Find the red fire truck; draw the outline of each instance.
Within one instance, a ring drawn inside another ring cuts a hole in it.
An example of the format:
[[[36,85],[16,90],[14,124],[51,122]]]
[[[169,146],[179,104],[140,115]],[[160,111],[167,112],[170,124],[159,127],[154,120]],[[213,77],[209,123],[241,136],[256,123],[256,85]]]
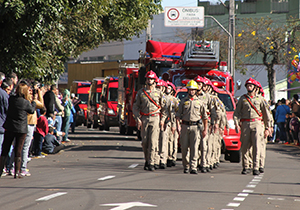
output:
[[[118,77],[106,77],[102,85],[102,90],[100,103],[98,111],[99,119],[99,129],[101,130],[103,129],[108,131],[110,127],[119,125],[117,117],[117,113],[118,95]]]
[[[87,123],[86,121],[87,128],[91,128],[92,125],[94,127],[92,128],[97,128],[99,119],[97,110],[98,110],[100,102],[100,98],[102,90],[102,85],[104,81],[104,78],[100,77],[97,77],[93,79],[90,87],[88,100],[87,107]]]
[[[136,94],[138,90],[138,75],[139,67],[137,64],[133,64],[129,65],[125,64],[125,65],[120,66],[119,70],[118,101],[117,113],[119,121],[119,126],[120,134],[125,134],[132,135],[133,131],[137,130],[136,127],[136,123],[133,117],[132,107],[135,99]]]
[[[91,83],[92,82],[86,81],[73,81],[71,88],[71,93],[74,93],[76,97],[82,101],[79,104],[79,106],[81,110],[77,116],[76,119],[76,125],[86,124],[87,114],[87,106],[89,91]]]

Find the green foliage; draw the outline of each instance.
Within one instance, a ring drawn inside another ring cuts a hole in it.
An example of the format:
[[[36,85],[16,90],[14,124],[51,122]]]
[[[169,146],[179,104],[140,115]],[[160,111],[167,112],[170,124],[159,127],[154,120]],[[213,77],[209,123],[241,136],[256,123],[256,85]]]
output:
[[[2,0],[0,3],[0,71],[7,73],[11,71],[15,71],[19,77],[36,79],[43,82],[52,82],[58,79],[60,75],[64,70],[64,64],[70,56],[75,57],[79,55],[84,51],[94,48],[107,41],[129,39],[135,35],[139,35],[147,26],[147,22],[151,15],[156,14],[161,10],[160,1],[146,0],[57,0],[31,0],[27,1],[23,0]]]

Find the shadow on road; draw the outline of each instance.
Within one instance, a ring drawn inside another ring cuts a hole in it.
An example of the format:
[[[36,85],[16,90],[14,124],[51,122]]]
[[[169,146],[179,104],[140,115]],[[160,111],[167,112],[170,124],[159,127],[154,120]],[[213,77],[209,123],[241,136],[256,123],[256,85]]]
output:
[[[125,146],[120,145],[120,146],[102,145],[83,145],[78,147],[72,148],[68,151],[103,151],[116,150],[120,151],[135,152],[142,152],[142,148],[141,147]]]
[[[288,145],[278,144],[268,144],[267,147],[267,151],[272,151],[283,154],[288,155],[290,156],[295,157],[300,160],[300,148],[297,146]]]

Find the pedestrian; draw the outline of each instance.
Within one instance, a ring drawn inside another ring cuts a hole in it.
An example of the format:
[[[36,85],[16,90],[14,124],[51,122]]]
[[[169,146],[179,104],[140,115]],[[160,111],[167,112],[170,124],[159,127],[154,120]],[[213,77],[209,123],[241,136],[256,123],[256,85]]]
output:
[[[27,113],[32,114],[34,113],[36,104],[33,100],[31,103],[25,98],[30,98],[29,93],[30,95],[29,88],[26,84],[19,84],[16,89],[16,94],[9,97],[9,107],[7,113],[7,117],[5,122],[3,126],[5,129],[4,139],[0,161],[0,175],[2,174],[5,162],[12,143],[15,138],[15,171],[14,178],[22,178],[20,173],[21,163],[21,153],[23,146],[27,133]]]
[[[56,99],[55,94],[57,90],[55,89],[57,89],[56,85],[51,85],[50,90],[49,90],[45,93],[43,97],[44,101],[44,104],[47,111],[46,116],[47,117],[51,116],[50,115],[50,114],[54,114],[55,110],[55,105]]]
[[[284,143],[287,142],[287,138],[285,125],[286,123],[286,115],[290,113],[290,107],[286,105],[286,99],[282,98],[281,101],[281,105],[278,106],[276,110],[275,120],[278,126],[279,130],[279,135],[280,143]]]
[[[159,135],[160,127],[164,127],[164,122],[159,120],[161,114],[163,118],[165,114],[165,107],[163,107],[163,93],[155,88],[155,81],[157,77],[155,73],[151,70],[145,74],[146,80],[146,87],[139,90],[137,93],[133,107],[133,111],[134,117],[137,123],[137,127],[141,132],[142,144],[145,160],[144,170],[154,171],[155,169],[154,167],[156,155],[156,151],[158,147]]]
[[[69,90],[65,89],[64,92],[63,97],[62,104],[64,107],[64,112],[62,128],[62,132],[66,133],[65,134],[65,136],[63,136],[62,142],[70,142],[70,140],[68,138],[68,134],[70,126],[70,118],[71,114],[72,104],[70,97],[70,93]]]
[[[22,150],[21,158],[21,175],[24,176],[29,176],[31,175],[27,168],[27,164],[29,156],[29,152],[33,137],[35,127],[37,123],[37,115],[36,110],[35,110],[33,114],[27,114],[27,125],[28,123],[27,133]],[[42,91],[40,91],[39,87],[39,83],[35,82],[34,81],[33,86],[30,90],[32,94],[32,99],[36,104],[36,109],[42,109],[44,107]],[[26,99],[30,101],[30,98]]]
[[[190,172],[192,174],[197,174],[197,167],[198,153],[200,138],[204,139],[207,134],[207,118],[208,118],[205,105],[196,95],[198,89],[198,85],[193,79],[187,83],[186,87],[188,90],[188,94],[185,98],[181,100],[178,111],[176,114],[177,128],[180,135],[180,140],[182,156],[182,162],[184,170],[183,172],[186,173]],[[200,129],[201,117],[202,119],[203,127],[202,136],[200,136]],[[182,120],[181,125],[179,124]],[[189,152],[189,157],[187,156]]]
[[[260,173],[259,170],[260,153],[262,149],[261,146],[262,136],[266,137],[269,133],[270,122],[271,120],[268,114],[267,115],[268,109],[261,96],[256,95],[256,90],[258,87],[256,81],[251,78],[245,82],[245,86],[247,90],[247,93],[240,97],[234,112],[234,120],[237,134],[241,131],[240,141],[242,143],[241,147],[242,155],[242,165],[243,167],[242,174],[247,174],[251,172],[249,164],[249,150],[252,148],[253,175],[257,175]],[[262,121],[265,125],[263,127]]]
[[[13,89],[11,91],[10,95],[14,95],[15,93],[18,82],[18,77],[16,73],[12,72],[7,75],[6,76],[7,79],[11,79],[13,83]]]

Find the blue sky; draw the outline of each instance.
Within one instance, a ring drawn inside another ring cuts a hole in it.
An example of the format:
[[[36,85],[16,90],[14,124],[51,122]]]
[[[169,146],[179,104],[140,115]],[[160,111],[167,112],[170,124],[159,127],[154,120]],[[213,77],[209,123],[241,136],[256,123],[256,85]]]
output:
[[[197,6],[197,0],[162,0],[162,4],[163,8],[167,6]],[[219,1],[217,0],[211,0],[211,2],[215,3]]]

